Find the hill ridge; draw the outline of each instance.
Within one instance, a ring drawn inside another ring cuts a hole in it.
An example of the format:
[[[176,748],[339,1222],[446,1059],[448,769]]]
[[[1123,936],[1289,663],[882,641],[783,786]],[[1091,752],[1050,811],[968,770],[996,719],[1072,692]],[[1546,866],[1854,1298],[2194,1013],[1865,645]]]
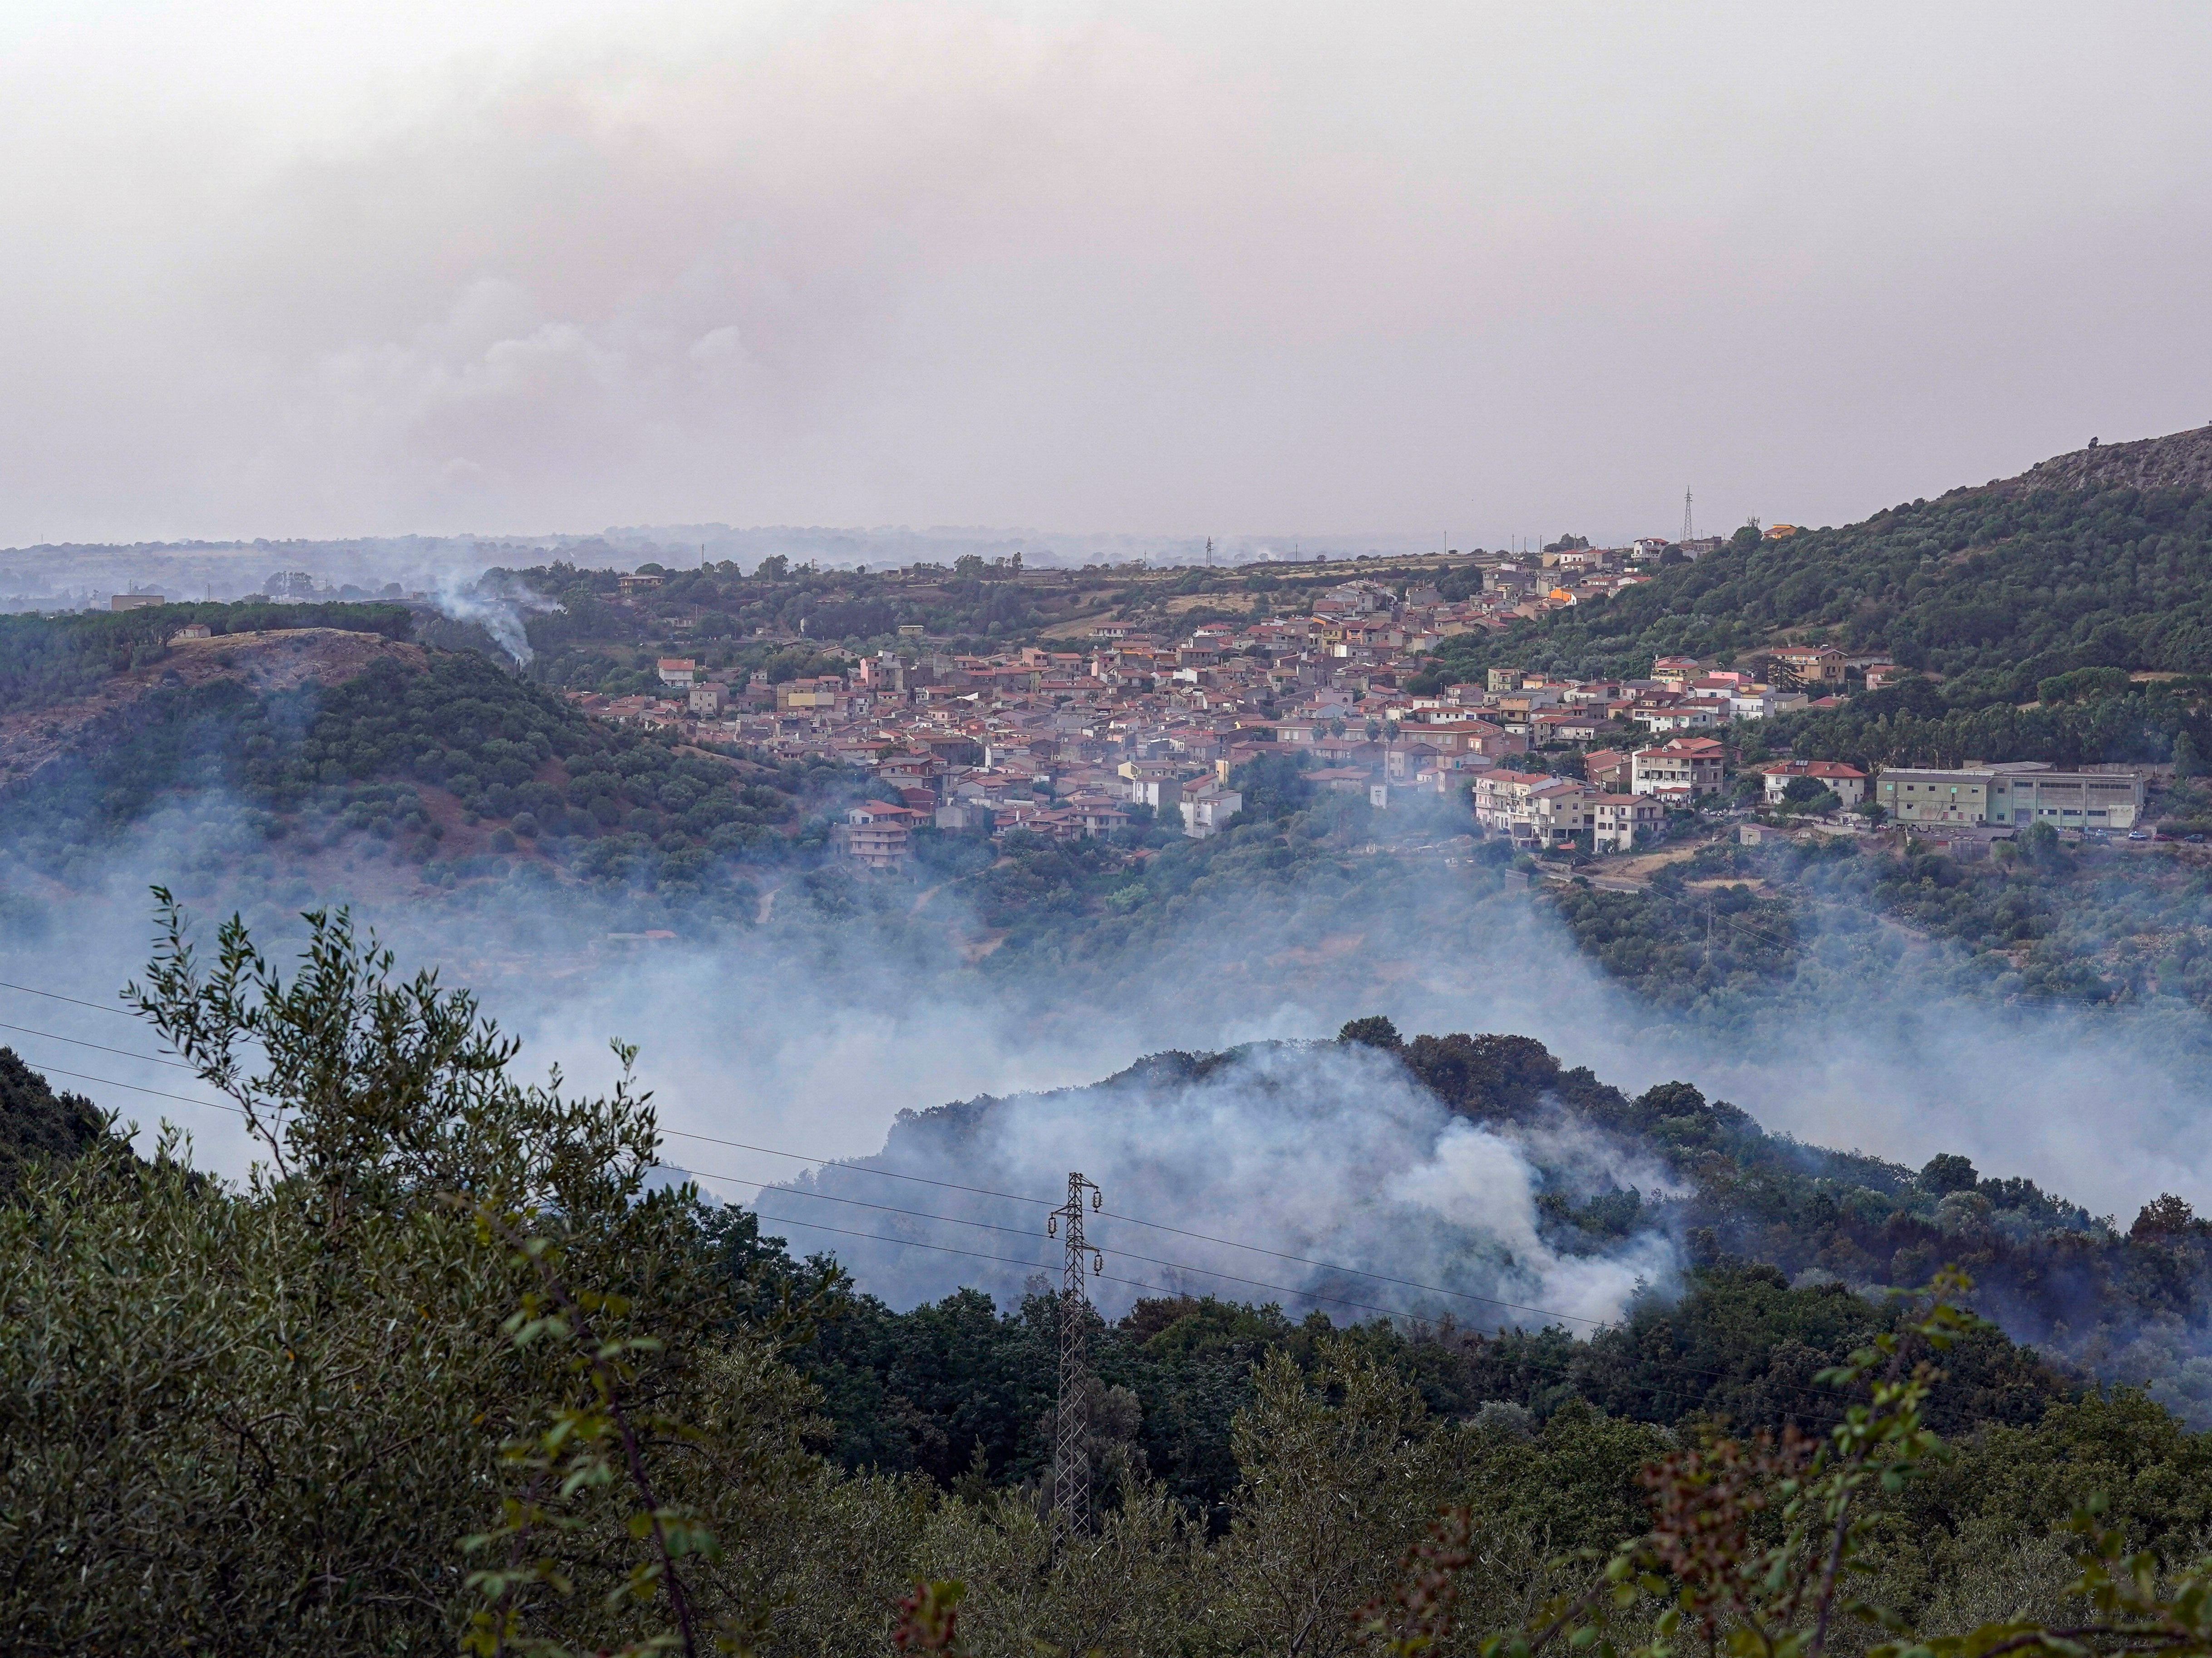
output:
[[[2024,494],[2041,489],[2099,490],[2118,488],[2189,489],[2212,488],[2212,424],[2156,437],[2106,445],[2094,440],[2091,446],[2045,459],[2016,477],[2000,481],[1995,487],[2002,495]]]

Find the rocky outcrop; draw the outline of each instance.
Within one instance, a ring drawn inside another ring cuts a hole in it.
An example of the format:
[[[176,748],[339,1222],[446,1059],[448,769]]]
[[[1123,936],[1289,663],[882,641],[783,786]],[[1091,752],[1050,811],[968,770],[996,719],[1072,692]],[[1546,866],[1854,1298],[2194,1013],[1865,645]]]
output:
[[[2161,437],[2092,446],[2042,461],[2021,476],[1999,483],[1996,489],[2004,494],[2023,494],[2042,489],[2090,491],[2122,488],[2195,490],[2212,488],[2212,425]]]

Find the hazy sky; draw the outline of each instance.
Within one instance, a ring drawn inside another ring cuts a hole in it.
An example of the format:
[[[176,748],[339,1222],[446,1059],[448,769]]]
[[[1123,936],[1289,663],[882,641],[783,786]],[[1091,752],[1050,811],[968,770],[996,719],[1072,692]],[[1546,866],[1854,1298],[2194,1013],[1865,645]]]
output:
[[[2212,421],[2212,6],[1437,4],[589,4],[558,0],[9,3],[0,7],[0,541],[593,528],[611,523],[983,524],[1229,534],[1434,529],[1461,546],[1568,529],[1608,538],[1678,526],[1686,483],[1708,531],[1758,514],[1815,525],[2023,467],[2050,452]]]

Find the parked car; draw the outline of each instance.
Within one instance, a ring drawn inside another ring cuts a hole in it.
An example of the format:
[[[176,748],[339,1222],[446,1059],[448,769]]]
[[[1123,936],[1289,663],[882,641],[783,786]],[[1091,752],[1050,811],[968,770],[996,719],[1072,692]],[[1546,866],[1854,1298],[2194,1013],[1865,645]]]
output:
[[[2132,841],[2142,841],[2149,840],[2151,836],[2148,832],[2139,829],[2129,831],[2127,838]]]

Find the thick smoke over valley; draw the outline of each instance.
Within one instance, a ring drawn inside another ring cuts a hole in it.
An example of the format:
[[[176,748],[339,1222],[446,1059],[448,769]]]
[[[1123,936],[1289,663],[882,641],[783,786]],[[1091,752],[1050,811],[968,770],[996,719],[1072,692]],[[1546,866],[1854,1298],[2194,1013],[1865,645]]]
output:
[[[1346,1018],[1383,1012],[1406,1031],[1515,1031],[1631,1092],[1680,1078],[1805,1141],[1919,1163],[1950,1151],[2125,1218],[2160,1190],[2212,1207],[2203,1030],[2178,1016],[1998,1007],[1960,985],[1955,957],[1932,947],[1872,950],[1832,914],[1785,1000],[1730,1017],[1666,1015],[1610,982],[1526,890],[1437,864],[1349,918],[1319,890],[1233,910],[1195,905],[1111,960],[963,961],[945,894],[890,920],[825,917],[798,877],[763,876],[762,922],[716,944],[630,938],[644,895],[583,893],[520,873],[500,886],[427,895],[392,865],[369,862],[319,885],[286,873],[245,813],[209,799],[149,819],[112,854],[76,867],[71,896],[18,870],[9,875],[0,977],[106,1005],[147,958],[150,882],[173,882],[208,926],[235,903],[280,955],[298,939],[297,910],[349,898],[409,965],[435,964],[526,1042],[526,1067],[558,1063],[585,1088],[611,1079],[611,1036],[637,1042],[676,1163],[731,1201],[799,1175],[804,1165],[713,1140],[836,1159],[884,1152],[902,1170],[1053,1200],[1073,1167],[1105,1183],[1110,1208],[1264,1247],[1595,1317],[1616,1309],[1638,1278],[1664,1282],[1674,1245],[1649,1236],[1599,1259],[1555,1259],[1531,1242],[1528,1206],[1546,1179],[1650,1185],[1594,1139],[1540,1146],[1446,1126],[1439,1107],[1369,1056],[1329,1050],[1240,1060],[1204,1081],[1080,1091],[1149,1054],[1330,1036]],[[99,1049],[155,1052],[152,1035],[111,1014],[7,991],[7,1040],[56,1079],[148,1126],[166,1115],[191,1130],[204,1163],[236,1175],[248,1160],[234,1118],[167,1096],[208,1097],[191,1075]],[[1046,1260],[1039,1207],[963,1211],[937,1188],[833,1174],[836,1195],[1029,1228],[1025,1236],[933,1225],[933,1240],[1022,1263],[1012,1266],[788,1227],[795,1249],[831,1248],[855,1266],[862,1286],[900,1303],[974,1281],[1010,1295]],[[1111,1232],[1110,1257],[1138,1253],[1387,1307],[1404,1303],[1318,1284],[1304,1267],[1176,1238],[1152,1248],[1127,1225]],[[803,1199],[771,1194],[767,1213],[881,1234],[918,1224],[861,1208],[817,1216]],[[986,1095],[956,1153],[898,1116]],[[1125,1262],[1115,1275],[1158,1284],[1168,1269]]]

